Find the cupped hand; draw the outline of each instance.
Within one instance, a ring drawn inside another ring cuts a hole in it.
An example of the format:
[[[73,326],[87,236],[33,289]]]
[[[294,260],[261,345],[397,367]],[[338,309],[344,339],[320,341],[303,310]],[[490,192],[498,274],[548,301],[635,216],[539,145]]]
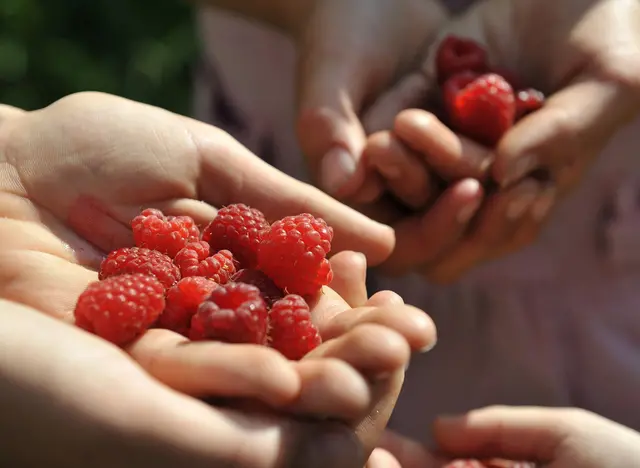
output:
[[[471,189],[465,179],[493,180],[499,190],[487,196],[478,185],[468,197],[455,197],[455,208],[473,223],[466,229],[448,226],[431,218],[423,223],[445,243],[442,249],[431,248],[427,266],[417,266],[430,278],[445,282],[453,280],[478,263],[519,249],[535,240],[556,202],[578,184],[591,164],[615,133],[638,114],[640,107],[640,7],[634,0],[595,0],[556,2],[490,0],[479,3],[444,27],[439,34],[440,39],[450,35],[472,38],[487,47],[492,68],[508,70],[525,85],[540,89],[549,95],[544,108],[520,120],[502,139],[495,149],[484,148],[450,131],[430,112],[413,110],[398,114],[402,109],[424,105],[424,93],[415,94],[401,82],[373,105],[365,119],[372,124],[372,130],[392,129],[392,135],[380,135],[370,151],[376,172],[395,195],[411,208],[422,208],[439,194],[433,209],[452,197],[450,190],[462,181]],[[419,72],[406,77],[407,83],[422,79],[423,87],[435,90],[434,57],[439,41],[434,42]],[[424,188],[431,187],[434,175],[453,185],[442,193]],[[390,175],[409,172],[413,173],[400,188]],[[398,246],[413,245],[409,239],[417,237],[398,232]],[[411,267],[409,259],[392,260],[391,266],[400,269]],[[453,248],[445,239],[460,239],[460,231],[466,233]],[[394,173],[392,161],[402,161]],[[400,152],[406,153],[398,159],[393,156]]]
[[[348,424],[304,420],[272,413],[257,413],[214,407],[170,388],[153,378],[123,352],[105,341],[30,308],[0,299],[0,334],[3,352],[0,357],[0,387],[3,397],[0,401],[3,415],[0,428],[4,441],[0,458],[3,466],[45,466],[70,468],[86,466],[88,459],[95,467],[134,466],[180,467],[241,466],[263,468],[334,465],[341,467],[360,468],[366,458],[363,448]],[[272,378],[286,377],[287,366],[273,362],[270,368]],[[211,352],[226,354],[228,349],[212,347]],[[240,366],[251,364],[246,358],[231,365]],[[336,376],[345,378],[346,364]]]
[[[550,468],[591,468],[602,467],[621,468],[635,465],[640,458],[640,434],[618,424],[586,411],[572,408],[510,407],[490,407],[470,412],[464,416],[440,419],[435,426],[435,437],[441,449],[454,456],[497,457],[534,461]]]
[[[87,284],[97,279],[94,268],[101,258],[100,248],[107,249],[129,242],[130,234],[124,221],[112,214],[133,211],[133,202],[119,204],[94,196],[102,186],[117,202],[127,189],[132,200],[155,192],[156,199],[169,201],[160,205],[179,214],[191,214],[204,222],[215,213],[210,205],[185,198],[162,196],[162,186],[169,194],[171,185],[153,180],[147,185],[144,172],[138,172],[138,187],[151,187],[138,193],[122,182],[136,166],[128,163],[137,153],[109,161],[109,155],[120,154],[121,138],[130,134],[117,124],[99,139],[105,125],[94,127],[84,122],[80,129],[90,136],[69,150],[57,151],[58,124],[65,122],[61,115],[53,114],[51,123],[42,117],[43,113],[23,114],[5,120],[0,128],[5,146],[2,179],[3,218],[0,224],[2,268],[2,297],[25,304],[55,317],[70,320],[75,300]],[[342,421],[343,436],[352,437],[354,427],[365,434],[363,454],[371,449],[399,389],[397,375],[405,367],[411,350],[426,347],[433,338],[433,328],[420,311],[408,309],[410,327],[404,318],[396,324],[388,321],[385,326],[376,325],[376,313],[360,314],[360,319],[343,326],[344,333],[336,333],[307,360],[291,364],[272,350],[250,346],[231,346],[218,343],[192,344],[172,332],[156,330],[146,334],[128,349],[145,371],[167,386],[193,396],[222,396],[259,399],[273,407],[307,416],[331,416]],[[314,315],[326,316],[324,309],[347,311],[348,305],[337,296],[326,293],[315,308]],[[135,144],[151,150],[159,137],[153,132],[139,134]],[[138,105],[106,96],[96,96],[117,105],[125,103],[135,111]],[[139,152],[137,162],[154,175],[153,164],[144,164],[146,153]],[[93,164],[98,165],[85,175],[93,178],[91,188],[84,179],[76,179]],[[74,118],[66,121],[67,139],[73,139]],[[28,124],[39,138],[28,140],[19,131],[28,133]],[[277,466],[283,460],[267,460],[263,466]],[[74,184],[80,185],[80,194],[73,203]],[[151,119],[157,110],[141,105]],[[369,342],[373,338],[382,345],[372,351]],[[51,191],[52,197],[42,199],[43,187]],[[120,353],[123,366],[130,366],[131,361]],[[375,418],[363,417],[368,412],[383,416]],[[60,217],[68,209],[72,215]],[[350,458],[352,450],[341,455]],[[81,99],[97,97],[89,94]],[[108,141],[108,147],[98,149]],[[163,170],[164,177],[172,177]],[[105,112],[114,110],[105,106]]]
[[[170,212],[180,211],[192,215],[199,223],[209,219],[215,214],[213,207],[242,202],[262,210],[270,220],[294,213],[308,212],[325,218],[335,231],[334,251],[353,249],[364,252],[370,263],[378,263],[388,256],[394,245],[393,230],[370,220],[319,191],[282,174],[253,155],[227,134],[211,126],[146,105],[99,93],[81,93],[64,98],[44,109],[8,119],[0,126],[0,156],[4,169],[3,188],[10,193],[5,196],[8,206],[15,206],[27,195],[31,202],[56,220],[57,225],[70,227],[95,246],[104,251],[132,243],[128,221],[143,207],[161,207]]]
[[[299,115],[297,129],[302,149],[310,164],[311,171],[320,187],[331,195],[352,201],[367,200],[377,189],[375,178],[367,177],[358,161],[365,144],[365,132],[360,120],[368,105],[376,95],[393,83],[397,77],[414,65],[425,45],[447,18],[446,12],[437,0],[315,0],[306,21],[299,27],[298,39],[299,57]]]

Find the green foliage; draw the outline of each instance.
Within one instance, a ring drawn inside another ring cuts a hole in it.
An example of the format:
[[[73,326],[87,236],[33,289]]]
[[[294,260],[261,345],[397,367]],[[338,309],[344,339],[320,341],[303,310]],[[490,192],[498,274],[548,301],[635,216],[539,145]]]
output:
[[[0,103],[9,104],[28,109],[40,108],[70,93],[87,90],[102,91],[163,107],[179,113],[188,113],[190,105],[190,75],[197,56],[197,51],[193,25],[192,7],[182,0],[141,1],[137,0],[0,0]]]

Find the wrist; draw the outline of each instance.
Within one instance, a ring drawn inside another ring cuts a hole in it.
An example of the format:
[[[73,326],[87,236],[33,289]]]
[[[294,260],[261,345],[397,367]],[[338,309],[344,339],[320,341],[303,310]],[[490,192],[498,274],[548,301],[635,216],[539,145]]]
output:
[[[216,0],[204,0],[204,2],[219,8],[234,12],[240,15],[262,21],[291,36],[297,37],[304,25],[317,0]]]

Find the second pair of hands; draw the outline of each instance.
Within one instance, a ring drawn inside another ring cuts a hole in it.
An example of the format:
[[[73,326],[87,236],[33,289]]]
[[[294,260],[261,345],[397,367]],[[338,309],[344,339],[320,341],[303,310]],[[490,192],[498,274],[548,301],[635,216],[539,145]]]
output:
[[[337,249],[358,245],[373,259],[387,256],[393,244],[393,233],[310,187],[287,177],[264,164],[222,131],[181,116],[108,95],[88,93],[67,97],[43,110],[27,113],[5,107],[0,115],[0,239],[0,293],[7,350],[20,344],[30,366],[16,367],[7,382],[18,381],[24,389],[12,408],[15,417],[29,425],[20,403],[29,400],[24,395],[41,392],[37,437],[50,438],[47,450],[33,450],[32,456],[56,466],[72,466],[88,447],[95,450],[98,434],[112,434],[102,454],[104,467],[141,457],[160,466],[215,466],[215,462],[260,467],[312,466],[360,467],[377,442],[399,392],[411,353],[434,345],[434,325],[423,312],[403,304],[400,297],[387,291],[368,298],[364,282],[366,262],[362,256],[348,251],[332,258],[336,278],[314,306],[313,315],[326,342],[301,362],[290,362],[266,347],[191,342],[168,330],[150,330],[124,352],[61,321],[71,322],[75,300],[88,283],[97,280],[96,269],[105,251],[133,244],[128,222],[142,207],[159,207],[169,214],[189,214],[202,224],[216,215],[214,207],[240,201],[262,209],[271,218],[304,211],[324,216],[335,228]],[[226,397],[237,404],[214,408],[200,401],[201,397]],[[59,425],[61,399],[68,424]],[[26,359],[24,354],[6,357],[19,363]],[[15,446],[24,457],[24,444]]]
[[[615,133],[638,114],[640,103],[640,9],[635,0],[480,0],[458,17],[449,18],[439,1],[409,0],[342,1],[320,0],[301,41],[300,114],[297,133],[319,184],[330,193],[396,229],[398,247],[385,265],[394,272],[413,270],[439,282],[452,282],[478,263],[513,252],[535,240],[557,201],[574,188]],[[492,66],[514,73],[524,84],[541,89],[549,95],[545,108],[519,122],[494,149],[483,148],[446,128],[432,113],[420,110],[401,111],[424,106],[428,94],[435,91],[433,46],[448,33],[473,39],[486,46]],[[408,215],[380,197],[387,190],[414,212]],[[482,185],[491,178],[502,190],[487,195]],[[527,177],[538,168],[548,173],[548,181]],[[435,179],[446,182],[444,192],[436,186]],[[380,131],[367,140],[365,135]]]

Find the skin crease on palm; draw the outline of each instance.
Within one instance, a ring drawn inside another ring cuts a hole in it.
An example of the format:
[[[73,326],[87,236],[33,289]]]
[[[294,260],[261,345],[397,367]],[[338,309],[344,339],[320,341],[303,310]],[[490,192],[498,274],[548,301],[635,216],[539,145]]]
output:
[[[526,79],[526,84],[551,94],[544,108],[519,122],[503,139],[493,152],[449,131],[429,112],[418,110],[402,110],[422,103],[427,89],[434,90],[434,56],[436,48],[432,47],[418,72],[408,75],[374,104],[363,118],[369,131],[393,129],[373,136],[366,150],[374,168],[390,190],[403,201],[410,200],[409,206],[424,209],[424,203],[433,201],[432,171],[449,181],[455,181],[424,214],[402,219],[402,215],[387,209],[371,215],[397,227],[398,250],[386,265],[393,271],[416,269],[432,280],[447,283],[455,280],[477,264],[512,252],[532,243],[548,219],[554,204],[578,184],[600,152],[617,131],[636,116],[640,107],[640,5],[634,0],[593,0],[557,2],[552,0],[490,0],[477,3],[441,29],[435,44],[448,34],[471,38],[486,46],[491,63]],[[502,192],[487,197],[480,186],[469,177],[484,180],[490,176],[502,187]],[[411,238],[421,225],[428,225],[440,242],[421,243]],[[551,178],[547,183],[525,177],[532,169],[545,169]],[[462,221],[457,223],[437,215],[445,207]],[[418,245],[423,247],[421,257],[409,254]],[[402,183],[395,183],[394,175],[411,173],[411,177],[401,177]]]
[[[78,398],[78,417],[98,421],[97,427],[137,431],[183,448],[186,457],[216,457],[258,467],[297,466],[295,456],[315,456],[305,462],[357,467],[357,457],[371,451],[395,401],[411,351],[429,348],[435,339],[433,324],[424,313],[403,304],[397,295],[386,293],[367,299],[363,288],[366,263],[359,255],[345,251],[331,259],[337,270],[335,288],[350,304],[328,288],[313,307],[316,320],[327,341],[302,362],[290,363],[268,348],[214,343],[188,345],[182,337],[166,330],[151,330],[127,350],[148,375],[117,349],[74,329],[43,322],[24,308],[25,324],[11,323],[10,314],[3,317],[16,327],[42,326],[66,337],[68,349],[61,347],[60,354],[84,356],[68,368],[54,367],[55,375],[44,373],[39,381],[54,393],[72,391]],[[243,195],[244,201],[260,208],[278,200],[281,210],[326,212],[346,242],[366,243],[370,256],[383,258],[389,241],[388,231],[301,184],[267,169],[223,132],[161,110],[106,95],[88,93],[68,97],[39,112],[24,113],[7,109],[0,121],[1,190],[0,250],[2,298],[70,322],[75,300],[88,283],[97,279],[95,269],[104,251],[132,243],[127,221],[143,206],[156,206],[170,213],[190,214],[201,223],[213,217],[216,211],[211,205],[188,198],[196,195],[222,205]],[[254,398],[290,414],[319,415],[336,418],[343,423],[305,424],[294,419],[210,408],[186,395]],[[68,389],[67,373],[89,376],[98,358],[105,382],[118,380],[117,398],[94,415],[87,381]],[[229,435],[233,439],[217,453],[206,439],[208,432],[238,425]],[[188,441],[175,432],[189,419],[203,430]],[[247,179],[259,170],[261,184],[251,190],[235,167],[241,166]],[[324,445],[322,434],[331,445],[350,444],[351,449],[338,451]],[[353,427],[365,449],[355,451]],[[357,223],[374,236],[361,240]],[[248,440],[239,427],[256,427]],[[151,456],[152,450],[141,449],[130,456]],[[340,314],[351,305],[361,307],[352,314]],[[6,309],[20,311],[22,306],[7,302]],[[140,415],[139,422],[129,420],[130,411]],[[270,218],[284,214],[266,210]],[[262,450],[247,449],[254,441]],[[47,341],[33,347],[33,356]],[[186,408],[175,415],[177,404]],[[161,466],[174,466],[168,458]],[[204,183],[208,175],[216,184]],[[165,428],[158,434],[157,423]]]

